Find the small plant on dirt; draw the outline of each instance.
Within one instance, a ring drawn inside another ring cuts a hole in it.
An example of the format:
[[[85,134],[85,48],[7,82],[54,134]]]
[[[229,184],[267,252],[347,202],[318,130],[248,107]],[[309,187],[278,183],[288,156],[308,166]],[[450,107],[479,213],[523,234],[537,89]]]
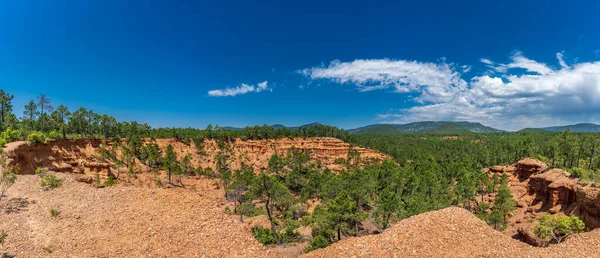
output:
[[[9,189],[15,182],[17,177],[17,174],[19,169],[20,168],[16,165],[4,169],[1,173],[0,178],[0,201],[4,195],[5,191]],[[0,162],[1,162],[5,159],[4,158],[0,158]],[[3,154],[2,157],[4,156]]]
[[[0,230],[0,245],[3,249],[4,247],[4,245],[6,241],[6,239],[8,235],[3,229],[1,232]]]
[[[161,179],[160,178],[156,178],[155,181],[157,187],[163,188],[164,186],[164,184],[163,184]]]
[[[112,176],[110,176],[105,180],[104,185],[106,187],[115,186],[113,185],[117,184],[117,180]]]
[[[49,174],[48,174],[44,176],[40,183],[41,186],[49,189],[56,188],[62,185],[62,180],[58,179],[56,176]]]
[[[96,173],[94,177],[94,184],[96,187],[100,187],[101,185],[101,181],[99,173]]]
[[[58,216],[60,212],[56,209],[53,208],[49,210],[50,213],[52,217],[54,217]]]
[[[224,209],[224,213],[228,215],[232,215],[232,211],[231,211],[230,207],[226,206]]]
[[[43,249],[46,253],[51,254],[52,254],[54,250],[50,247],[43,247]]]
[[[44,171],[44,168],[40,167],[38,167],[37,169],[36,167],[35,174],[39,175],[40,174]]]

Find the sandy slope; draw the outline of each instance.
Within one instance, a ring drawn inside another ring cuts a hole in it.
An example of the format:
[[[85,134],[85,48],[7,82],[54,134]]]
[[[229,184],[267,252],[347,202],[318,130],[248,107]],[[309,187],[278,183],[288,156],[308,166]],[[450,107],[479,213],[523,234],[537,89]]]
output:
[[[67,174],[55,174],[64,180],[63,185],[57,189],[45,191],[39,185],[40,177],[33,175],[21,175],[0,204],[0,229],[4,229],[9,235],[5,247],[7,253],[19,257],[31,257],[46,256],[45,246],[53,250],[52,257],[137,257],[141,256],[164,257],[262,257],[273,256],[253,238],[248,227],[223,213],[219,200],[183,189],[149,189],[137,187],[124,187],[120,186],[98,189],[83,183],[76,182]],[[52,208],[59,210],[60,214],[53,218],[48,211]]]

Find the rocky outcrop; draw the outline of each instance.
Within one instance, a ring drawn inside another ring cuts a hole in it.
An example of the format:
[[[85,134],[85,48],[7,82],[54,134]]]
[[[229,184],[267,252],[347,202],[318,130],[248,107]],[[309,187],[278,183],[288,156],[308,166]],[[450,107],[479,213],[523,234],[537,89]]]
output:
[[[590,186],[583,186],[578,179],[573,177],[566,171],[559,169],[548,169],[546,164],[538,160],[527,158],[509,166],[494,166],[485,170],[491,175],[495,173],[506,173],[509,177],[509,185],[512,195],[517,201],[517,208],[510,220],[506,233],[510,235],[517,234],[524,241],[536,245],[540,243],[532,232],[537,217],[546,214],[555,214],[576,215],[584,221],[587,229],[600,228],[600,189]],[[493,202],[493,196],[485,201]]]
[[[538,160],[529,158],[525,158],[525,159],[520,160],[515,164],[512,166],[516,169],[512,170],[515,171],[517,176],[521,179],[527,179],[533,175],[533,174],[540,173],[546,170],[548,166],[544,163]]]

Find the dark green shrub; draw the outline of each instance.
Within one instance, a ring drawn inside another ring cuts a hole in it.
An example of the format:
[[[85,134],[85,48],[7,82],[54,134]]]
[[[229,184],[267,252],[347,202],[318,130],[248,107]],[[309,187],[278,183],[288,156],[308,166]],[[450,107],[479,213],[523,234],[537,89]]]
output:
[[[251,230],[253,235],[257,240],[260,243],[264,245],[271,245],[275,244],[275,240],[271,229],[262,227],[260,226],[253,226]]]

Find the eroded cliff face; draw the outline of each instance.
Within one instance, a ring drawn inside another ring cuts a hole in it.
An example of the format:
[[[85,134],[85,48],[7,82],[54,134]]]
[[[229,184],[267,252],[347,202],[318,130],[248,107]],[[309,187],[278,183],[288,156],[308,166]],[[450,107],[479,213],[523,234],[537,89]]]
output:
[[[218,143],[214,140],[206,140],[201,148],[197,148],[193,142],[189,145],[174,139],[157,139],[156,144],[164,150],[171,143],[179,159],[186,155],[190,156],[191,163],[195,167],[209,168],[215,169],[215,156],[220,152],[227,156],[229,167],[234,170],[239,169],[243,163],[252,166],[258,172],[266,170],[271,156],[276,153],[284,156],[291,147],[295,147],[304,152],[310,151],[312,161],[319,163],[322,169],[327,168],[335,172],[341,171],[345,165],[334,164],[336,159],[345,159],[350,149],[359,152],[362,162],[358,165],[362,166],[370,162],[378,162],[389,157],[372,150],[352,146],[336,138],[322,137],[320,138],[310,138],[255,140],[242,140],[238,139],[221,145],[225,150],[221,150]],[[51,171],[75,173],[93,175],[97,173],[103,178],[117,173],[117,163],[101,159],[101,144],[105,143],[107,150],[112,150],[112,140],[90,139],[77,139],[75,140],[56,140],[43,144],[33,144],[25,142],[19,142],[9,143],[4,150],[9,164],[18,164],[20,168],[20,174],[33,174],[38,167],[44,167]],[[148,169],[137,159],[135,164],[138,169]],[[117,156],[121,157],[121,149],[116,149]],[[119,170],[123,173],[124,166]]]
[[[581,184],[577,178],[571,177],[570,173],[560,169],[548,169],[546,164],[538,160],[527,158],[509,166],[496,166],[486,169],[490,176],[496,173],[506,173],[509,177],[509,185],[512,195],[517,201],[517,209],[510,219],[506,234],[516,234],[528,243],[537,245],[538,241],[532,233],[536,218],[545,214],[555,214],[576,215],[584,221],[587,229],[600,228],[600,189],[592,185],[585,186]],[[489,195],[486,201],[493,202],[493,195]]]

